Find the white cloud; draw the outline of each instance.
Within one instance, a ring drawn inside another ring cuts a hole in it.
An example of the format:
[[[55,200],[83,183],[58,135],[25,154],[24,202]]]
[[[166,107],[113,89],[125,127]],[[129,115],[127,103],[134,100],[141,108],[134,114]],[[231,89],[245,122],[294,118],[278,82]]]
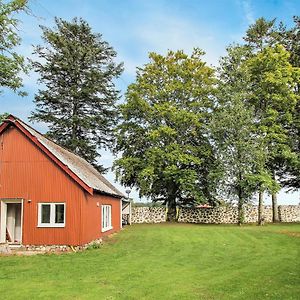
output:
[[[242,9],[244,20],[247,26],[248,26],[254,23],[255,21],[254,13],[252,5],[251,0],[237,0],[237,5]]]
[[[242,19],[240,27],[238,29],[229,35],[231,36],[229,36],[231,40],[237,43],[242,43],[243,41],[243,37],[245,36],[245,32],[249,26],[250,25],[254,23],[255,23],[255,19],[254,12],[252,5],[251,0],[236,0],[236,4],[239,8],[241,11],[242,15]]]
[[[251,1],[247,0],[245,0],[241,2],[243,10],[244,10],[246,20],[247,20],[248,25],[253,24],[255,21],[253,10],[251,5]]]

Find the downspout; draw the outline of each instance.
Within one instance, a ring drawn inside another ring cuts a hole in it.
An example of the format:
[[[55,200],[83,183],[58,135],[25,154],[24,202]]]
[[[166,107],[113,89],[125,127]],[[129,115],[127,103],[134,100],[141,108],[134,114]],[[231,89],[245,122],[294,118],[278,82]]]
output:
[[[122,229],[123,228],[122,224],[123,218],[122,219],[123,215],[123,201],[121,197],[120,199],[120,228]]]
[[[132,203],[130,200],[129,209],[129,225],[133,224],[132,223]]]

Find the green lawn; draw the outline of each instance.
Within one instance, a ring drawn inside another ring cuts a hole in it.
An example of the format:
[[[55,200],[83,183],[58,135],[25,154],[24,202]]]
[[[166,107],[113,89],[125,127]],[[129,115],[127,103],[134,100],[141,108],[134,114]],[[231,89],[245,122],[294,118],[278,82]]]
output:
[[[188,225],[182,224],[165,224],[161,225],[134,225],[125,229],[110,239],[99,249],[88,250],[84,252],[59,255],[39,255],[28,257],[0,257],[0,299],[7,299],[159,299],[292,299],[300,299],[300,224],[255,226]]]

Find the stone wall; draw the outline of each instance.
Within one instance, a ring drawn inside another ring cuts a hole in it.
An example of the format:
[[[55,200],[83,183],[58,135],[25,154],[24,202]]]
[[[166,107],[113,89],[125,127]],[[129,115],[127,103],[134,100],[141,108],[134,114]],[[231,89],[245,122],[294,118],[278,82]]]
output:
[[[131,214],[131,223],[158,223],[165,222],[166,216],[166,209],[163,207],[132,207]]]
[[[280,221],[283,222],[300,222],[300,205],[287,205],[283,206],[279,206],[279,212],[278,210]]]
[[[217,224],[232,224],[238,222],[238,211],[237,207],[233,207],[227,206],[229,207],[205,208],[182,208],[180,211],[178,220],[179,222],[194,223]],[[257,222],[258,216],[258,211],[256,206],[247,206],[244,210],[244,223],[253,223]],[[268,206],[265,206],[263,215],[264,215],[265,222],[272,222],[272,207]]]
[[[191,223],[220,224],[232,224],[238,222],[238,214],[237,207],[227,206],[229,207],[205,208],[181,208],[179,211],[178,222]],[[165,208],[159,207],[133,207],[132,210],[132,218],[131,216],[132,223],[158,223],[165,222],[166,216],[166,212]],[[300,222],[300,205],[282,205],[278,207],[279,218],[281,222]],[[245,208],[244,223],[253,223],[257,222],[258,216],[258,211],[257,206],[247,206]],[[265,222],[272,222],[272,206],[264,206],[264,210],[263,214]]]

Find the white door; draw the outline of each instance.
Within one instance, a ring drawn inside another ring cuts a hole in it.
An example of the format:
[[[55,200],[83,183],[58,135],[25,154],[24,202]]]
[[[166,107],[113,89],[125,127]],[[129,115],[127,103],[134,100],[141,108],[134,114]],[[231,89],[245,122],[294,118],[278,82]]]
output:
[[[1,210],[0,214],[1,218],[0,227],[0,243],[5,243],[7,242],[20,244],[22,241],[22,235],[23,205],[23,201],[19,199],[2,199],[0,208]]]

